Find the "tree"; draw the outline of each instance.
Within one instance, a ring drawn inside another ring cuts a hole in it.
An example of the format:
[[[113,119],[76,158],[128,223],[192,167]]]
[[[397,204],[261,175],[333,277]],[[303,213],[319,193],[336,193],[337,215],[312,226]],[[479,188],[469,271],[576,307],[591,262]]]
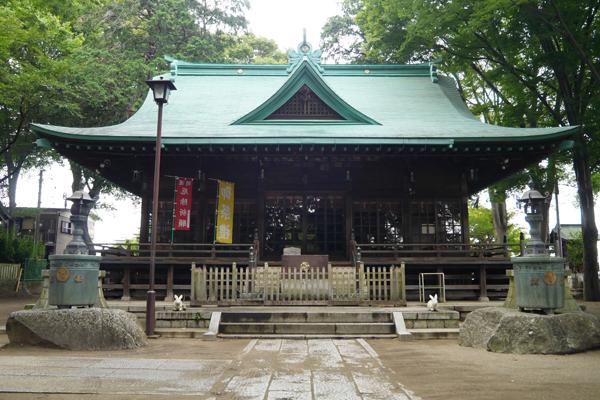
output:
[[[574,273],[579,272],[579,268],[583,265],[583,238],[581,232],[577,232],[570,237],[566,244],[567,249],[566,260],[570,265]]]
[[[74,104],[63,99],[72,90],[66,83],[67,78],[74,68],[69,56],[81,47],[83,39],[70,30],[70,25],[48,11],[55,2],[10,0],[0,7],[0,73],[0,153],[2,160],[3,175],[0,180],[7,183],[7,193],[9,213],[13,212],[16,205],[15,197],[19,174],[22,170],[43,164],[46,157],[33,144],[35,137],[28,124],[35,118],[40,118],[50,122],[58,116],[72,113],[75,108]]]
[[[480,206],[477,207],[469,206],[469,226],[471,243],[503,243],[504,237],[499,240],[495,237],[493,210]],[[520,238],[520,234],[523,230],[523,228],[510,222],[511,219],[515,217],[515,213],[508,213],[508,226],[506,238],[507,238],[507,243],[519,243]]]
[[[227,58],[227,62],[252,64],[283,64],[288,62],[288,58],[287,54],[278,50],[278,46],[274,40],[256,36],[252,32],[244,35],[237,37],[235,42],[225,49],[225,53]]]
[[[574,137],[575,143],[571,159],[576,176],[581,211],[584,243],[584,278],[586,289],[585,300],[600,300],[596,241],[598,234],[595,222],[592,173],[598,172],[599,160],[598,137],[600,118],[596,112],[600,98],[600,86],[594,61],[600,58],[600,45],[597,37],[600,2],[596,0],[557,3],[553,0],[442,0],[438,1],[416,0],[362,0],[355,20],[367,39],[362,48],[367,60],[399,62],[430,60],[441,54],[447,56],[444,68],[451,72],[468,71],[498,98],[497,109],[503,112],[503,123],[515,126],[581,126],[581,132]]]
[[[246,1],[145,0],[105,0],[97,4],[91,4],[82,8],[74,28],[85,39],[85,43],[73,56],[74,63],[80,67],[68,77],[69,85],[74,88],[71,100],[78,105],[79,112],[71,114],[60,123],[64,125],[91,127],[117,124],[126,120],[140,107],[148,91],[145,81],[161,71],[168,71],[168,62],[161,57],[166,54],[191,61],[228,62],[227,49],[241,41],[235,32],[243,31],[247,24],[242,12],[247,5]],[[82,181],[93,198],[103,193],[119,197],[128,197],[125,192],[104,180],[96,178],[71,162],[73,177],[73,191],[78,190]],[[250,48],[253,58],[280,57],[275,48],[268,48],[270,42],[263,38],[251,37],[255,46]],[[109,204],[101,202],[95,207],[110,208]],[[89,243],[89,236],[86,231],[83,238]]]
[[[346,0],[341,3],[342,11],[342,16],[338,15],[330,17],[322,29],[320,47],[323,53],[324,58],[330,58],[335,62],[344,62],[359,63],[364,60],[365,56],[362,50],[365,40],[364,35],[360,28],[355,22],[356,15],[361,6],[360,0]]]

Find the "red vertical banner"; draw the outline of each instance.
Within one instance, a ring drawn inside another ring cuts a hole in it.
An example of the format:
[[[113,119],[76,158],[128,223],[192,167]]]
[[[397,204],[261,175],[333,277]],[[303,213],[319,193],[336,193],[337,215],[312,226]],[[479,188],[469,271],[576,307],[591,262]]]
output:
[[[175,217],[174,230],[190,230],[192,198],[193,179],[178,178],[177,181],[176,204],[175,209]]]

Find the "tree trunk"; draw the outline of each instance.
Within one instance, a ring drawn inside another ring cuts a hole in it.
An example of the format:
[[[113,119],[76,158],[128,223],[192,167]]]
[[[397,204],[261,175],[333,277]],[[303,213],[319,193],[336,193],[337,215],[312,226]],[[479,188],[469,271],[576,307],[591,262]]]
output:
[[[19,171],[15,171],[8,179],[8,186],[9,208],[9,214],[13,217],[16,207],[16,193],[19,176]]]
[[[581,212],[583,244],[583,266],[584,288],[584,301],[600,301],[600,287],[598,277],[598,253],[597,248],[598,232],[595,220],[594,202],[593,195],[590,169],[589,164],[589,155],[580,142],[574,151],[574,167],[578,188],[578,193]]]
[[[491,191],[487,191],[489,192],[493,216],[493,220],[494,234],[496,243],[503,243],[505,236],[508,236],[508,219],[507,215],[506,202],[496,203],[492,201],[492,195]]]
[[[548,244],[549,242],[549,218],[550,204],[543,203],[541,206],[542,222],[540,234],[540,238],[544,243]]]

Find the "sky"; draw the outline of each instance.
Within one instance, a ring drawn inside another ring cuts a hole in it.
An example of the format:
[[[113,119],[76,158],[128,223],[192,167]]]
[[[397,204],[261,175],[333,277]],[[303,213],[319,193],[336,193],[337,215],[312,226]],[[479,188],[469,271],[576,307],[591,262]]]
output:
[[[319,46],[320,32],[327,18],[340,13],[339,0],[251,0],[251,9],[246,14],[249,24],[249,28],[254,34],[275,40],[281,50],[296,48],[303,38],[303,28],[307,29],[307,40],[316,50]],[[102,211],[98,212],[103,221],[96,222],[94,243],[112,243],[134,237],[139,232],[140,222],[140,207],[125,201],[113,202],[117,210],[113,212]],[[70,195],[72,178],[68,167],[56,165],[45,171],[42,192],[42,207],[55,208],[64,207],[63,194]],[[17,207],[37,207],[39,172],[22,175],[17,190]],[[575,189],[564,186],[560,188],[559,210],[562,224],[581,224],[580,212],[575,205]],[[523,227],[527,227],[523,212],[517,212],[518,217],[516,222]],[[554,201],[552,205],[550,226],[555,226],[556,222]],[[510,199],[506,204],[511,209],[516,209],[516,200]],[[595,213],[600,218],[600,210]],[[600,219],[596,223],[600,224]]]
[[[281,50],[290,49],[296,49],[298,44],[303,41],[303,29],[306,28],[308,42],[312,44],[313,49],[317,49],[319,44],[321,29],[329,17],[342,13],[337,0],[250,0],[251,8],[246,14],[250,30],[256,35],[276,40]]]

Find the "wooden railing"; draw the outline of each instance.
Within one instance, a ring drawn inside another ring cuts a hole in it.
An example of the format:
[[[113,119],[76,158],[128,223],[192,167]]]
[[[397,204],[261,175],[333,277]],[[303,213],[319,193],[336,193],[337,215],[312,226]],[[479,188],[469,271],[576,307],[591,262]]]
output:
[[[233,244],[171,243],[161,244],[156,245],[156,256],[157,262],[184,263],[189,263],[193,261],[208,262],[213,262],[217,264],[223,262],[229,264],[234,260],[238,263],[248,264],[252,261],[256,263],[259,259],[258,247],[253,244]],[[147,243],[116,243],[114,244],[94,244],[95,254],[103,256],[103,262],[124,262],[130,260],[136,262],[150,261],[151,251],[151,245]]]
[[[464,260],[483,259],[492,257],[510,259],[508,258],[519,256],[524,250],[522,243],[488,244],[404,244],[398,245],[363,243],[358,243],[354,245],[356,249],[353,257],[368,263],[368,260],[375,258],[382,260],[401,260],[408,261],[414,259],[434,258],[439,259],[445,258],[449,259]]]
[[[261,267],[240,267],[234,263],[230,266],[197,266],[192,263],[191,305],[216,304],[242,304],[289,305],[306,304],[312,305],[323,304],[406,304],[405,283],[405,264],[399,266],[393,265],[385,267],[366,267],[361,263],[357,269],[350,267],[332,267],[330,263],[326,268],[295,268],[269,267],[268,262]]]

